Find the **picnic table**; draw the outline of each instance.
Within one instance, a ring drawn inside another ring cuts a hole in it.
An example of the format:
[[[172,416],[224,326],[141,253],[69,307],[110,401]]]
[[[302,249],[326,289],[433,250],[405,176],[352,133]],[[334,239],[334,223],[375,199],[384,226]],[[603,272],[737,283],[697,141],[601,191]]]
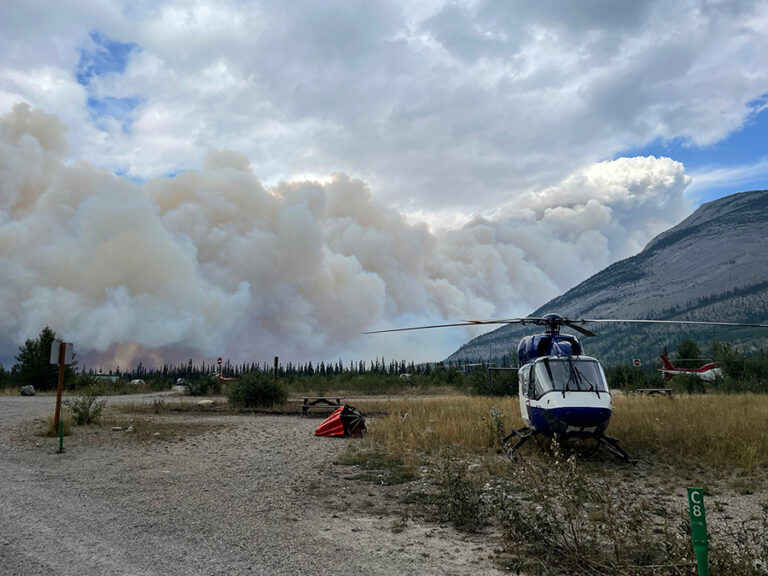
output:
[[[295,400],[296,402],[300,402],[302,413],[302,417],[305,417],[310,409],[317,408],[325,409],[330,408],[336,409],[342,406],[341,402],[345,397],[304,397],[299,400]]]
[[[644,388],[642,389],[637,389],[637,393],[643,394],[651,396],[652,395],[658,395],[671,397],[672,395],[673,389],[669,388]]]

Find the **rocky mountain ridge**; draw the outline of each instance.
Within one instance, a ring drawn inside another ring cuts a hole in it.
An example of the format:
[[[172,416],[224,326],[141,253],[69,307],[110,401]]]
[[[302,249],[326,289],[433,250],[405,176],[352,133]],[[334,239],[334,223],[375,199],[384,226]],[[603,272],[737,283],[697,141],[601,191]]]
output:
[[[768,232],[768,189],[735,194],[702,205],[681,223],[656,237],[637,255],[615,263],[533,312],[532,317],[554,312],[568,317],[702,320],[765,323],[768,319],[768,251],[765,237]],[[735,328],[676,328],[602,324],[589,326],[598,333],[598,338],[581,338],[588,354],[596,356],[607,364],[627,363],[636,358],[649,363],[666,347],[672,350],[685,337],[693,338],[705,349],[711,340],[720,340],[746,350],[768,346],[768,330]],[[532,330],[509,325],[475,338],[451,355],[447,361],[488,359],[489,353],[495,358],[515,352],[519,338]]]

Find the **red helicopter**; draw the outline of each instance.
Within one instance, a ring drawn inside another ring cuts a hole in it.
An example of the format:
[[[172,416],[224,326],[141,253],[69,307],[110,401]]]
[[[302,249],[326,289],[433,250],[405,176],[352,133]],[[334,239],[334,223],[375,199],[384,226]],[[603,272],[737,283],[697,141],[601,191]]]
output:
[[[664,353],[660,355],[663,367],[659,371],[663,373],[667,381],[671,380],[675,375],[684,374],[691,374],[697,376],[701,379],[707,381],[713,381],[717,378],[722,376],[722,371],[717,363],[709,363],[705,364],[699,368],[694,369],[680,368],[674,366]]]

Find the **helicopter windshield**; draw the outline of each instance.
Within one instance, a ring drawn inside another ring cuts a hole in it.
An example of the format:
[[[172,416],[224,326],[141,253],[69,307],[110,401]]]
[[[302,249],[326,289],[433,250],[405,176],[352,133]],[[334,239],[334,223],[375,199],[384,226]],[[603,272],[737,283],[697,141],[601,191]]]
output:
[[[560,358],[546,358],[537,362],[535,366],[535,378],[537,398],[551,391],[565,391],[609,392],[602,368],[596,360],[592,359]]]

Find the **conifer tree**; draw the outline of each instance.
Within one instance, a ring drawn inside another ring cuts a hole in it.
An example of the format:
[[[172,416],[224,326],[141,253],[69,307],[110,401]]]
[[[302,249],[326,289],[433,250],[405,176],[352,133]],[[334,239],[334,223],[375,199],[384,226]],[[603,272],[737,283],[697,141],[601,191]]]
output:
[[[16,381],[20,386],[31,385],[37,390],[49,390],[57,387],[58,377],[58,367],[50,363],[51,348],[56,338],[55,332],[46,326],[35,340],[27,339],[23,345],[19,347],[19,353],[15,358],[18,363],[16,373]],[[74,377],[74,371],[72,366],[68,366],[65,370],[65,384]],[[73,362],[73,366],[77,363]]]

